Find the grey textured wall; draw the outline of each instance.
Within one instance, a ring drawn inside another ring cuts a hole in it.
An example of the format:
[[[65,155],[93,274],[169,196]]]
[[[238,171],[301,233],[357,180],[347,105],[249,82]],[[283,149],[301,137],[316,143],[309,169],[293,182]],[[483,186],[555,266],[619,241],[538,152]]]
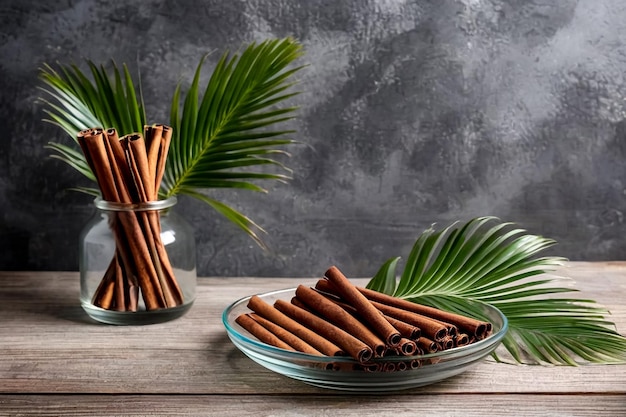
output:
[[[37,68],[44,62],[82,63],[83,57],[104,63],[111,58],[141,71],[150,122],[164,122],[174,86],[181,79],[190,79],[200,56],[211,50],[235,49],[253,40],[292,35],[304,44],[308,68],[300,74],[299,118],[292,123],[304,145],[292,147],[288,163],[295,171],[292,183],[272,186],[268,195],[228,191],[215,193],[265,226],[270,251],[262,252],[251,240],[197,201],[183,199],[177,208],[196,226],[200,275],[317,276],[334,263],[351,276],[370,276],[389,256],[406,256],[417,235],[432,223],[443,225],[481,215],[494,215],[560,242],[552,252],[576,260],[625,260],[626,242],[626,103],[624,79],[626,70],[626,3],[621,0],[570,1],[486,0],[442,1],[360,0],[216,0],[140,1],[68,0],[64,1],[2,0],[0,14],[0,269],[77,269],[77,238],[92,209],[91,198],[65,190],[81,180],[76,172],[49,157],[43,146],[49,141],[68,141],[60,130],[42,122],[42,107],[35,102],[38,92]]]

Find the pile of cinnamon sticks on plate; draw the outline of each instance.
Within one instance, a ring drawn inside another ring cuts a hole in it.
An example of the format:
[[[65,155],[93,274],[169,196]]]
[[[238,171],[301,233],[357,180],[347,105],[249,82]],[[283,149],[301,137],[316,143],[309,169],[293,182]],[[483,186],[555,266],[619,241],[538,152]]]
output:
[[[350,356],[359,362],[353,369],[392,371],[418,367],[423,364],[417,359],[385,361],[385,358],[411,357],[467,345],[488,336],[492,330],[491,323],[404,300],[353,285],[334,265],[326,271],[325,277],[319,280],[314,288],[298,285],[292,300],[277,300],[271,305],[255,295],[251,297],[247,305],[251,312],[238,315],[236,322],[262,342],[284,349],[316,355],[337,356]]]
[[[146,309],[151,310],[176,306],[183,303],[183,295],[174,275],[168,256],[160,237],[161,227],[159,213],[155,211],[122,210],[113,212],[109,217],[109,223],[114,235],[116,246],[115,254],[92,300],[93,304],[105,309],[121,311],[137,311],[139,296],[143,298]],[[165,164],[173,129],[164,125],[144,126],[144,132],[120,137],[115,129],[92,128],[79,132],[77,138],[86,159],[97,180],[104,201],[129,205],[156,201],[165,168]]]

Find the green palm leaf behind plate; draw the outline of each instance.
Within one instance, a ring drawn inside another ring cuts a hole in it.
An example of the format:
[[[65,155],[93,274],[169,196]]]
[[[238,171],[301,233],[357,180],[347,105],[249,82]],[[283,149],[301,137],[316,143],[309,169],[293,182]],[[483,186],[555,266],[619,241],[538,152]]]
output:
[[[170,124],[174,131],[160,194],[162,198],[182,194],[200,199],[241,228],[262,246],[257,232],[262,229],[246,216],[229,206],[206,195],[206,190],[216,188],[237,188],[258,191],[266,191],[257,184],[257,180],[286,181],[289,176],[271,172],[261,167],[276,167],[288,174],[291,172],[275,157],[287,154],[281,148],[294,142],[286,136],[293,131],[272,129],[273,125],[289,120],[296,108],[279,105],[296,94],[288,91],[294,84],[293,75],[303,67],[290,68],[290,64],[302,55],[301,45],[290,38],[250,44],[240,55],[231,55],[227,52],[222,55],[205,87],[201,90],[200,79],[204,58],[198,64],[192,84],[183,98],[180,83],[174,92],[170,112]],[[145,113],[143,99],[136,91],[131,75],[125,65],[120,69],[113,63],[109,70],[88,61],[91,77],[87,77],[76,65],[61,66],[58,71],[45,64],[39,76],[48,87],[43,89],[49,99],[43,99],[50,122],[59,126],[75,140],[79,130],[93,127],[116,128],[120,136],[143,131],[143,126],[148,123]],[[95,179],[77,145],[73,147],[58,143],[49,143],[55,157],[70,165],[91,180]],[[92,194],[98,194],[98,189],[81,186],[80,190]]]
[[[563,264],[564,259],[556,257],[535,257],[539,252],[553,245],[554,241],[543,237],[525,234],[524,230],[513,228],[511,223],[501,223],[492,217],[480,217],[461,225],[454,224],[440,231],[430,228],[417,238],[398,281],[396,271],[399,258],[393,258],[384,263],[367,285],[368,288],[409,300],[476,317],[482,315],[466,301],[473,300],[492,304],[501,310],[509,321],[509,330],[502,343],[513,360],[519,363],[574,365],[581,361],[600,363],[624,362],[626,358],[626,339],[617,332],[613,324],[603,318],[609,313],[592,301],[561,296],[576,290],[550,285],[561,278],[547,274]],[[495,354],[496,361],[504,360]]]

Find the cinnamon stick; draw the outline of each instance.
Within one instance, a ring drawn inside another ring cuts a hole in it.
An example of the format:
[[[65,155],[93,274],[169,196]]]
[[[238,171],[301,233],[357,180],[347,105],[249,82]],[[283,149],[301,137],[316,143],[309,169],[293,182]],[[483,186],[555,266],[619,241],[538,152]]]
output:
[[[255,313],[251,313],[248,315],[258,323],[297,351],[319,356],[323,354],[302,339],[278,325],[262,317]]]
[[[426,337],[422,336],[416,342],[417,346],[422,349],[424,353],[433,353],[437,352],[439,348],[436,342]]]
[[[260,316],[284,328],[308,343],[322,353],[328,356],[342,356],[344,353],[340,347],[294,320],[281,312],[271,305],[262,300],[261,298],[255,295],[250,298],[247,305],[249,309],[255,312]]]
[[[127,304],[126,300],[128,299],[127,290],[128,287],[125,282],[121,266],[117,261],[117,257],[114,256],[115,273],[115,285],[116,289],[115,304],[115,309],[118,311],[127,311]]]
[[[444,339],[439,342],[438,341],[439,349],[440,350],[446,350],[450,349],[454,347],[454,338],[448,335]]]
[[[96,306],[106,309],[110,308],[113,302],[115,289],[115,270],[116,264],[113,260],[109,265],[92,298],[92,303]]]
[[[417,350],[417,347],[416,342],[410,339],[406,338],[401,338],[401,340],[398,346],[398,348],[401,354],[405,356],[409,356],[415,354]]]
[[[88,161],[92,166],[104,199],[108,201],[120,201],[118,192],[115,186],[115,182],[113,178],[112,169],[108,159],[103,137],[103,132],[100,128],[80,132],[78,139],[82,149],[83,147],[89,155]]]
[[[354,307],[359,314],[385,342],[387,345],[396,346],[399,344],[401,337],[400,333],[385,319],[363,294],[360,293],[356,288],[341,272],[337,267],[332,266],[325,273],[326,278],[336,286],[340,294],[348,303]]]
[[[160,238],[160,226],[157,212],[150,211],[137,214],[142,218],[148,246],[154,263],[156,275],[159,282],[158,289],[166,307],[172,307],[182,303],[182,293],[175,280],[171,267]],[[137,191],[139,202],[147,202],[156,200],[156,192],[154,186],[154,176],[150,169],[147,156],[145,140],[139,135],[127,135],[122,139],[130,171],[133,175],[135,187]]]
[[[316,290],[330,301],[336,304],[352,315],[358,318],[358,314],[353,307],[343,302],[339,299],[335,289],[332,288],[332,284],[326,280],[319,280],[315,287]],[[401,336],[412,340],[416,340],[421,336],[421,332],[420,328],[410,324],[384,314],[381,312],[384,318],[395,328],[399,331]]]
[[[108,200],[117,202],[130,203],[138,198],[135,191],[135,187],[131,187],[133,179],[131,172],[126,162],[125,153],[122,147],[121,142],[115,129],[108,129],[103,137],[103,141],[107,152],[107,157],[111,166],[115,187],[117,191],[117,200]]]
[[[146,144],[147,154],[147,158],[149,169],[152,174],[152,178],[154,182],[159,157],[159,152],[161,145],[161,140],[163,132],[163,125],[155,125],[149,126],[144,126],[144,136]],[[156,185],[156,182],[152,183]]]
[[[373,350],[365,343],[336,326],[328,322],[312,313],[283,300],[275,300],[274,306],[276,309],[298,322],[339,346],[348,354],[361,363],[369,361],[373,356]]]
[[[154,181],[154,177],[150,170],[146,148],[145,140],[141,135],[137,134],[127,135],[122,139],[129,167],[135,181],[140,201],[153,201],[155,196]]]
[[[461,347],[466,345],[469,344],[469,337],[467,334],[461,333],[459,334],[457,334],[455,338],[455,346],[457,347]]]
[[[155,173],[155,181],[157,193],[160,186],[165,170],[167,157],[170,145],[173,132],[171,127],[165,125],[161,125],[163,129],[162,134],[160,140],[159,157]]]
[[[303,285],[299,285],[295,292],[296,298],[300,300],[311,309],[327,320],[358,339],[366,343],[373,351],[376,356],[382,356],[385,350],[385,342],[370,330],[362,323],[342,308],[314,290]]]
[[[453,324],[463,329],[468,333],[478,337],[486,332],[488,325],[490,328],[490,323],[475,319],[465,316],[445,311],[436,308],[415,303],[365,288],[356,287],[362,294],[371,300],[390,305],[430,317],[435,319]]]
[[[400,332],[401,336],[407,338],[411,340],[418,340],[421,336],[421,329],[418,327],[410,324],[398,319],[391,317],[387,315],[383,314],[386,320]]]
[[[383,304],[369,299],[370,304],[376,308],[383,316],[387,316],[404,322],[419,328],[422,334],[432,339],[437,341],[441,340],[449,334],[446,326],[440,322],[419,314],[397,307],[392,306],[388,304]],[[331,295],[341,295],[338,288],[331,282],[324,280],[318,280],[315,287],[319,290]]]
[[[156,271],[160,284],[160,288],[166,307],[172,307],[183,303],[183,294],[174,277],[173,271],[160,237],[160,226],[158,218],[158,213],[151,211],[140,213],[144,218],[144,229],[149,236],[147,240],[155,263]],[[146,150],[146,144],[144,138],[139,135],[128,135],[123,138],[130,169],[134,176],[140,202],[147,202],[156,200],[157,192],[154,187],[154,174],[150,166],[151,163],[156,165],[157,161],[149,162]]]
[[[370,301],[372,305],[384,314],[397,319],[416,326],[420,328],[423,336],[424,335],[436,341],[440,341],[448,335],[448,332],[446,326],[425,316],[423,316],[413,312],[374,301]]]
[[[287,350],[294,351],[295,349],[283,341],[274,334],[261,325],[247,314],[241,314],[235,320],[237,323],[261,341],[270,345]]]

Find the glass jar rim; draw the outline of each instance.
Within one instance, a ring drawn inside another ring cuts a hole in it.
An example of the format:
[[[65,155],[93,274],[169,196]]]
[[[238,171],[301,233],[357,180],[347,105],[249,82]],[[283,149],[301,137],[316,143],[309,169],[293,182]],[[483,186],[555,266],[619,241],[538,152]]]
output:
[[[100,210],[113,211],[139,211],[162,210],[172,207],[178,202],[176,196],[172,196],[165,199],[145,202],[133,203],[124,203],[107,201],[98,196],[94,201],[94,205]]]

